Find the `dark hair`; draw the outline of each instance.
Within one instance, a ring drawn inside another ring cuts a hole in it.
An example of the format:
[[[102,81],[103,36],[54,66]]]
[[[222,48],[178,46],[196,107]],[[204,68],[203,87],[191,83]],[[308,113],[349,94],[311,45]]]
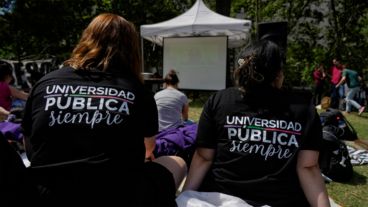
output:
[[[179,80],[175,70],[171,69],[165,76],[164,78],[164,82],[169,85],[175,85],[179,83]]]
[[[0,81],[4,81],[6,77],[10,75],[11,77],[12,75],[12,68],[10,64],[5,62],[0,62]]]
[[[141,75],[141,59],[138,34],[133,24],[117,14],[105,13],[99,15],[93,19],[86,29],[83,31],[82,36],[78,44],[74,49],[70,59],[64,62],[64,64],[79,70],[88,70],[95,69],[107,72],[116,72],[119,74],[124,74],[128,73],[132,74],[142,82],[144,81]]]
[[[248,47],[243,49],[240,53],[238,60],[239,66],[234,72],[234,77],[235,85],[237,86],[244,92],[260,86],[264,86],[269,85],[274,81],[277,76],[279,71],[282,70],[283,64],[283,59],[281,51],[278,45],[268,40],[262,40],[255,43]]]

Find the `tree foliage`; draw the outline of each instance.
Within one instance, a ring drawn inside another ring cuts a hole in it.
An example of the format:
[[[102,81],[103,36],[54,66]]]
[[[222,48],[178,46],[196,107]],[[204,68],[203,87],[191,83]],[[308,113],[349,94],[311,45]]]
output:
[[[350,67],[361,72],[367,68],[368,62],[367,56],[368,42],[368,2],[364,0],[302,0],[298,1],[288,0],[203,0],[213,10],[224,15],[235,17],[243,7],[245,19],[253,21],[252,39],[257,39],[257,22],[288,21],[287,73],[288,83],[292,85],[309,85],[311,81],[310,69],[306,70],[306,63],[313,64],[322,63],[328,68],[331,63],[332,58],[336,57],[340,59]],[[102,12],[110,12],[119,14],[136,24],[138,31],[140,25],[156,23],[170,19],[184,12],[192,6],[195,0],[82,0],[75,1],[49,0],[35,1],[31,0],[0,0],[0,57],[10,59],[19,59],[39,57],[55,56],[62,60],[68,57],[79,38],[82,31],[93,17]],[[149,41],[144,41],[145,61],[156,68],[162,66],[162,48],[153,45]],[[9,3],[15,3],[11,12],[4,12]]]
[[[367,51],[368,43],[367,38],[368,26],[367,22],[368,10],[368,2],[364,0],[302,0],[298,1],[288,0],[233,0],[232,12],[240,11],[241,6],[245,8],[247,18],[255,22],[257,11],[261,22],[288,21],[288,33],[287,76],[289,85],[307,85],[311,84],[311,69],[305,69],[306,64],[314,65],[320,63],[324,64],[326,68],[330,67],[331,61],[335,56],[350,67],[361,72],[367,68]],[[253,31],[256,31],[256,25],[253,25]],[[258,3],[258,11],[254,8]]]

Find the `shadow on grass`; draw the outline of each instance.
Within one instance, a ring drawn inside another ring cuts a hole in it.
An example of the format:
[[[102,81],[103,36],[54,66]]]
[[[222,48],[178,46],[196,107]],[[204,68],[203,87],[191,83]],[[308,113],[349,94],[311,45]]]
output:
[[[351,180],[348,182],[341,182],[342,184],[353,185],[353,186],[358,185],[363,185],[367,184],[367,178],[366,176],[359,173],[354,170],[353,172],[353,176]]]

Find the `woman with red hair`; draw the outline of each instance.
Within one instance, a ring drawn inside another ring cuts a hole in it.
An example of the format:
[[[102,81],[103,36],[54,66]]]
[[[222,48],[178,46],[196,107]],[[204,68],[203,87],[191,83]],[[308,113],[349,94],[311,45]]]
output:
[[[96,16],[84,31],[69,60],[65,61],[65,67],[50,73],[45,76],[34,85],[26,106],[23,122],[24,133],[26,137],[26,151],[31,163],[31,171],[41,191],[42,201],[48,205],[78,203],[83,205],[100,203],[107,206],[121,204],[128,206],[175,206],[175,192],[186,172],[186,165],[183,159],[174,156],[158,158],[152,162],[147,162],[145,158],[149,158],[154,148],[155,140],[154,136],[158,131],[157,108],[152,95],[145,91],[141,74],[141,59],[139,49],[138,35],[133,24],[122,17],[114,14],[107,13]]]

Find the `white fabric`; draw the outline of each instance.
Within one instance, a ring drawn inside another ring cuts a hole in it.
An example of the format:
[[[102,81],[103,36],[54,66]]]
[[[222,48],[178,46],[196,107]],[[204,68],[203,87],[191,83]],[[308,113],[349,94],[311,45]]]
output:
[[[228,36],[228,48],[234,48],[243,46],[248,40],[251,27],[251,21],[247,20],[232,18],[215,13],[205,6],[202,0],[197,0],[191,8],[184,13],[172,19],[162,22],[154,24],[144,25],[141,26],[141,36],[144,38],[161,46],[163,45],[163,38],[168,37],[177,37],[200,36]]]
[[[24,152],[20,154],[22,160],[25,166],[25,167],[29,167],[30,166],[30,162],[27,157],[25,152]]]
[[[363,149],[359,149],[359,150],[354,148],[350,146],[347,146],[349,153],[349,155],[351,159],[351,164],[354,165],[363,165],[368,164],[368,150]]]
[[[176,202],[178,206],[179,207],[252,207],[254,206],[250,205],[243,200],[237,197],[217,192],[208,192],[188,191],[184,191],[176,198]],[[342,206],[338,204],[331,198],[329,198],[331,207],[340,207]],[[261,207],[270,207],[267,205],[265,205]]]
[[[240,207],[252,207],[252,205],[247,204],[245,201],[237,197],[217,192],[208,192],[188,191],[183,191],[176,199],[176,200],[178,207],[229,207],[233,206]]]
[[[330,204],[331,207],[342,207],[342,206],[338,204],[331,198],[329,198]]]

